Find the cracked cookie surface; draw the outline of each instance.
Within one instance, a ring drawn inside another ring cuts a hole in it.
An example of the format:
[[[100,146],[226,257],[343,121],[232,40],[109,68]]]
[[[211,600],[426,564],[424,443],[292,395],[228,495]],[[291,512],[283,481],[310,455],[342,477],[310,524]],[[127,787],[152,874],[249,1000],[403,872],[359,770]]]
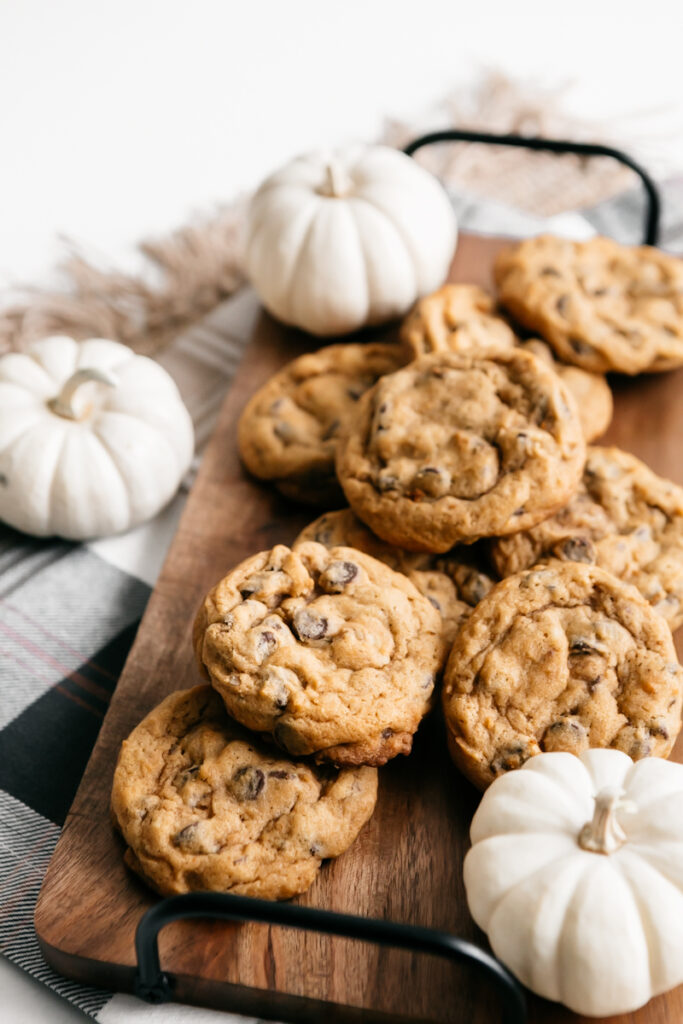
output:
[[[380,560],[396,571],[404,573],[439,612],[442,618],[442,633],[446,651],[451,645],[460,626],[471,610],[493,586],[493,580],[483,567],[484,557],[481,551],[462,546],[441,556],[407,551],[390,545],[374,535],[355,515],[350,508],[325,513],[309,525],[298,535],[295,544],[305,541],[315,541],[328,547],[343,546],[353,547]]]
[[[612,419],[613,411],[613,398],[611,389],[604,374],[593,373],[563,362],[554,356],[552,348],[538,338],[520,342],[521,347],[542,359],[554,370],[575,398],[585,440],[590,442],[601,436],[607,429]]]
[[[252,397],[241,415],[238,430],[238,441],[241,457],[248,470],[258,478],[271,481],[288,497],[311,504],[338,503],[342,494],[334,471],[334,457],[338,436],[344,419],[354,412],[358,399],[379,377],[400,367],[407,361],[399,346],[386,343],[354,343],[329,346],[297,358],[277,373]]]
[[[507,576],[551,559],[596,564],[636,587],[654,609],[665,618],[672,630],[683,624],[683,488],[658,476],[636,457],[617,448],[589,446],[581,486],[565,508],[530,530],[493,542],[491,551],[494,564],[500,576]]]
[[[281,545],[247,559],[214,587],[203,603],[195,623],[194,640],[197,657],[233,717],[252,730],[272,734],[276,742],[295,756],[311,754],[336,764],[382,764],[396,755],[410,752],[414,732],[431,706],[436,674],[443,659],[440,614],[407,578],[358,550],[306,542],[293,549]]]
[[[524,326],[543,335],[563,360],[594,372],[614,371],[629,374],[667,370],[683,364],[683,261],[650,246],[627,247],[600,236],[581,243],[546,235],[527,240],[499,254],[495,264],[495,277],[501,303]]]
[[[575,401],[556,374],[537,357],[516,348],[478,359],[450,352],[427,356],[382,379],[364,395],[337,448],[337,472],[348,501],[356,514],[382,539],[408,550],[446,552],[458,543],[513,533],[535,524],[565,504],[578,485],[585,457],[585,445]]]
[[[487,292],[475,285],[461,284],[446,284],[434,293],[419,300],[401,326],[400,339],[410,359],[415,359],[435,352],[452,351],[474,354],[492,346],[499,348],[513,347],[517,339],[507,323],[495,314],[493,299]]]
[[[338,770],[293,762],[255,743],[253,738],[228,718],[219,696],[207,685],[171,694],[139,724],[122,746],[115,773],[112,794],[112,815],[128,846],[125,857],[127,864],[163,895],[208,890],[283,900],[306,890],[314,880],[323,859],[338,856],[349,847],[372,814],[376,802],[377,770],[369,767]]]
[[[635,589],[598,567],[557,562],[512,576],[497,585],[476,608],[459,633],[451,653],[444,678],[443,703],[451,755],[456,765],[477,787],[484,788],[501,773],[521,766],[527,759],[541,752],[561,750],[578,754],[591,747],[613,747],[636,759],[651,755],[666,757],[671,751],[680,728],[683,669],[678,665],[670,630]]]

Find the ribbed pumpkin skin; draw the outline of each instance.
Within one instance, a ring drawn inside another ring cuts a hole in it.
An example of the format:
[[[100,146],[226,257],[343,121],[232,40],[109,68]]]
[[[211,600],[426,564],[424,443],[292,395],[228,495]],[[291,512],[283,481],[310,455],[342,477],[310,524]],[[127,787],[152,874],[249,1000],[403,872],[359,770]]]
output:
[[[622,751],[594,748],[577,757],[567,753],[544,753],[496,780],[486,792],[471,824],[472,847],[465,858],[464,877],[469,908],[477,924],[486,932],[495,954],[533,991],[587,1016],[609,1016],[634,1010],[653,996],[683,983],[683,765],[650,756],[635,763]],[[611,787],[624,791],[615,817],[626,837],[622,846],[608,855],[581,849],[577,839],[584,825],[593,818],[596,793]]]
[[[194,444],[192,422],[172,379],[155,361],[134,354],[128,347],[103,338],[77,342],[67,336],[54,336],[35,343],[26,353],[11,353],[0,358],[0,519],[19,530],[39,536],[56,535],[77,541],[124,531],[155,515],[173,496],[192,459]],[[99,371],[111,379],[111,387],[97,381],[83,383],[74,394],[73,405],[79,416],[73,420],[57,414],[50,404],[74,373],[83,369]]]
[[[266,308],[280,320],[320,336],[342,335],[368,324],[378,324],[403,315],[418,298],[436,289],[446,278],[457,240],[455,216],[447,195],[437,180],[408,156],[387,147],[376,146],[312,153],[295,159],[264,181],[250,204],[247,232],[247,269],[252,282]]]

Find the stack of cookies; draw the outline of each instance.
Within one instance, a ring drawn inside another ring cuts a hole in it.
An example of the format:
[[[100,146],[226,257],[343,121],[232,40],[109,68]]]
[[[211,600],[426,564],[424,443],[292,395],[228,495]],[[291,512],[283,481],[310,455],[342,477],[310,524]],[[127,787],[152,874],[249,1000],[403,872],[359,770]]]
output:
[[[541,751],[615,747],[634,757],[669,756],[680,727],[683,679],[670,632],[683,622],[683,489],[661,479],[629,453],[590,444],[607,428],[613,411],[606,371],[636,374],[683,365],[683,264],[650,248],[626,249],[604,238],[578,244],[542,236],[503,252],[495,266],[500,305],[475,285],[447,285],[418,304],[402,326],[398,343],[338,344],[299,358],[275,375],[249,402],[240,421],[239,447],[247,469],[291,498],[324,508],[289,548],[281,545],[245,560],[208,594],[194,626],[196,657],[210,685],[168,697],[125,742],[114,782],[113,811],[128,846],[127,861],[162,893],[207,888],[280,898],[305,890],[324,858],[338,855],[352,842],[375,807],[378,766],[411,750],[413,736],[440,688],[449,748],[455,764],[480,789]]]

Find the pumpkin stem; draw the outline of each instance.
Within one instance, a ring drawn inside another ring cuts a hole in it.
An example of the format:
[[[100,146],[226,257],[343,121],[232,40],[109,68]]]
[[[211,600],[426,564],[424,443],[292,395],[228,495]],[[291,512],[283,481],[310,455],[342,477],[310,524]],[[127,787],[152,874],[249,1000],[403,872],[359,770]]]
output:
[[[325,169],[326,180],[318,189],[318,193],[330,198],[343,198],[348,192],[352,184],[350,177],[337,161],[330,159],[327,163]]]
[[[609,787],[600,791],[595,798],[595,808],[592,820],[584,825],[578,837],[578,843],[585,850],[607,855],[613,853],[623,845],[627,838],[626,834],[616,818],[615,812],[618,806],[622,803],[620,791]]]
[[[109,387],[115,387],[117,383],[116,379],[109,373],[95,368],[85,368],[77,371],[66,380],[57,396],[51,399],[47,403],[52,412],[62,417],[73,420],[82,419],[85,413],[76,409],[73,402],[74,397],[79,388],[85,383],[94,382],[104,384]]]

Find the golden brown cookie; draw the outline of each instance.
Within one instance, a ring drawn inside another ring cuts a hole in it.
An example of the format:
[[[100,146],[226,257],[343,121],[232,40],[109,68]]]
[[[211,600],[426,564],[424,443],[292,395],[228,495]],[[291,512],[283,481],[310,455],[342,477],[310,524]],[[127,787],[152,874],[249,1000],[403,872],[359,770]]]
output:
[[[635,759],[650,755],[666,757],[671,751],[680,728],[683,676],[667,624],[632,587],[598,567],[556,562],[511,577],[496,585],[465,622],[452,649],[444,678],[443,703],[451,755],[458,768],[477,786],[483,789],[500,774],[520,766],[536,753],[561,750],[578,754],[590,747],[618,748]]]
[[[304,541],[315,541],[328,547],[343,546],[353,547],[380,560],[396,571],[404,573],[414,584],[420,593],[427,598],[442,615],[442,633],[447,653],[463,620],[493,585],[493,581],[485,569],[484,553],[476,545],[456,548],[442,556],[407,551],[388,544],[377,537],[348,509],[325,513],[305,528],[297,537],[295,545]]]
[[[683,261],[650,246],[627,247],[600,236],[583,242],[574,242],[547,235],[526,240],[498,255],[494,272],[501,302],[519,323],[546,338],[561,359],[596,373],[614,371],[629,374],[666,370],[683,364]]]
[[[478,354],[492,346],[499,348],[511,348],[517,342],[514,333],[504,320],[495,315],[493,301],[490,295],[477,286],[466,284],[446,284],[435,292],[418,301],[401,326],[400,337],[410,359],[442,351],[455,351],[467,354]]]
[[[323,859],[338,856],[349,847],[372,814],[376,802],[377,771],[369,767],[340,770],[294,762],[266,749],[227,717],[221,698],[207,685],[171,694],[138,725],[121,747],[112,790],[112,815],[127,844],[125,862],[162,895],[207,890],[282,900],[305,891],[314,880]]]
[[[683,488],[658,476],[636,457],[619,449],[589,446],[581,487],[562,510],[530,530],[492,542],[492,558],[499,575],[508,576],[550,559],[596,564],[635,586],[657,612],[664,616],[672,630],[683,624]]]
[[[312,504],[339,503],[341,492],[334,472],[334,455],[341,426],[347,416],[354,412],[358,398],[384,374],[393,371],[407,361],[399,346],[386,343],[354,343],[329,346],[297,358],[272,377],[251,399],[241,415],[238,432],[238,442],[241,456],[248,470],[260,479],[271,480],[288,498]]]
[[[412,550],[445,552],[458,543],[516,532],[542,520],[564,505],[578,485],[585,456],[585,446],[575,401],[557,375],[538,358],[515,347],[478,359],[451,352],[426,356],[379,380],[363,397],[337,448],[337,473],[351,508],[378,536],[392,544]]]
[[[440,615],[406,577],[364,553],[345,547],[328,548],[308,541],[292,549],[281,545],[245,560],[212,589],[202,605],[195,624],[194,639],[197,655],[232,716],[252,730],[272,734],[277,742],[293,755],[315,754],[317,759],[343,765],[382,764],[397,754],[410,752],[414,732],[431,705],[436,674],[443,658]]]
[[[593,373],[560,361],[554,357],[552,350],[547,344],[539,339],[530,339],[520,343],[521,347],[542,359],[553,368],[575,398],[584,435],[586,442],[590,442],[601,436],[607,429],[611,421],[613,413],[613,399],[610,387],[604,374]]]

